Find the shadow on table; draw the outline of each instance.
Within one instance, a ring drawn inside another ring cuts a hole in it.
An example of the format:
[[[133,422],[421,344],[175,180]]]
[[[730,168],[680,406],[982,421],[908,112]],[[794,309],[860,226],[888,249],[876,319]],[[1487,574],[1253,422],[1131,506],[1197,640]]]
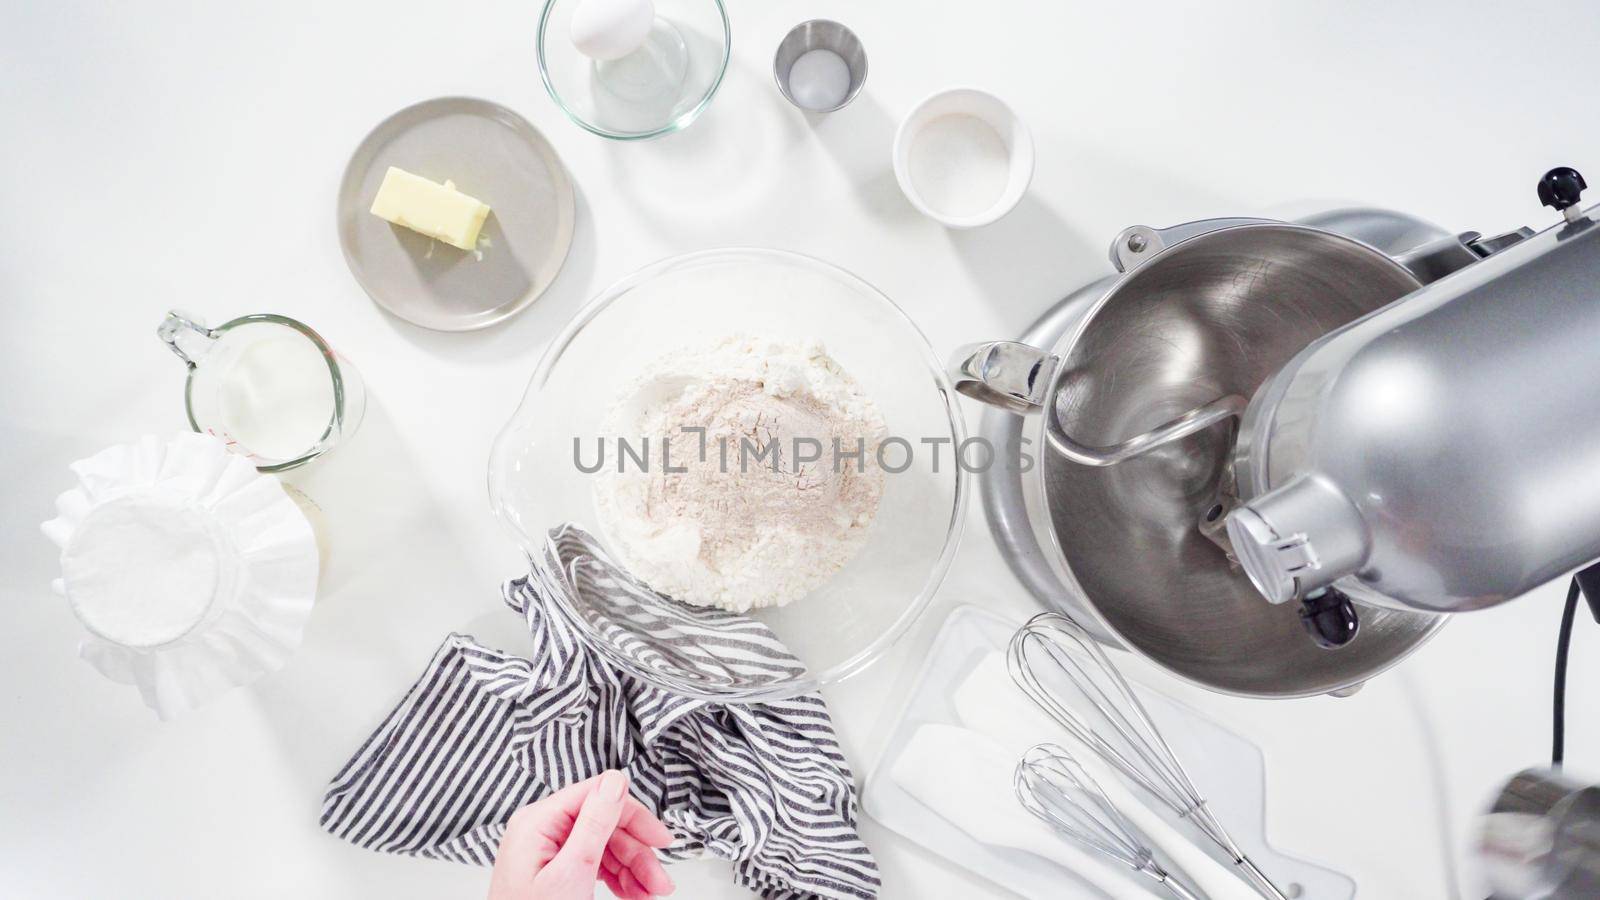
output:
[[[1444,872],[1448,897],[1459,899],[1463,897],[1460,875],[1456,869],[1456,818],[1452,795],[1443,769],[1447,759],[1431,709],[1411,669],[1396,670],[1394,677],[1400,688],[1400,692],[1422,738],[1423,752],[1433,764],[1427,767],[1428,779],[1427,788],[1435,800],[1434,832],[1438,836],[1441,858],[1445,861]]]
[[[377,397],[370,397],[365,421],[356,436],[325,458],[286,477],[320,508],[318,529],[325,556],[318,596],[301,645],[284,669],[261,680],[252,689],[310,803],[319,799],[327,782],[402,697],[446,638],[489,609],[503,609],[498,580],[518,572],[517,554],[507,542],[504,561],[496,553],[501,546],[477,547],[451,534],[444,504],[430,491],[424,467]]]
[[[974,336],[1002,338],[1018,334],[1068,293],[1113,271],[1103,248],[1098,248],[1032,192],[1025,194],[1015,209],[994,223],[978,228],[947,231],[950,246],[982,291],[979,298],[997,311],[1009,330],[1008,335]]]
[[[893,171],[893,144],[898,122],[870,93],[864,91],[848,107],[832,113],[803,113],[803,118],[809,124],[817,141],[847,176],[866,210],[886,224],[914,223],[925,219],[904,196]]]
[[[633,220],[681,250],[726,245],[730,234],[741,236],[733,243],[747,243],[772,216],[804,170],[787,171],[783,168],[804,160],[789,150],[803,137],[803,127],[772,86],[769,73],[734,58],[712,105],[685,130],[642,143],[605,142],[596,152],[604,158],[610,180],[608,198],[624,203]]]

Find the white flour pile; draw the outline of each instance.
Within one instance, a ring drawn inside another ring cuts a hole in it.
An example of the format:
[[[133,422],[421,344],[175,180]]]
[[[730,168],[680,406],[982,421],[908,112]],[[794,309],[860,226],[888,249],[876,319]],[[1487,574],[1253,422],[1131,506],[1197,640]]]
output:
[[[735,611],[786,604],[814,590],[844,566],[863,546],[883,493],[883,474],[876,464],[876,448],[887,432],[878,410],[819,343],[794,344],[734,336],[704,347],[680,351],[657,360],[624,393],[604,424],[606,466],[594,481],[594,501],[602,529],[631,572],[656,590],[683,601]],[[617,451],[620,437],[638,452],[648,437],[648,470]],[[663,463],[662,438],[669,440],[671,473]],[[797,464],[796,459],[820,448],[820,459]],[[772,456],[757,456],[775,444],[778,464],[775,472]],[[866,450],[860,462],[852,455],[859,446]],[[683,428],[705,428],[702,437]]]

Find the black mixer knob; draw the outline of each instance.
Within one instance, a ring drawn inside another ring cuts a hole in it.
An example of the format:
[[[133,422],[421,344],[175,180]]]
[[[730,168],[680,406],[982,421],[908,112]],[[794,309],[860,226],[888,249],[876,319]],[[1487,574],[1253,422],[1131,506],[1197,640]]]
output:
[[[1578,204],[1582,193],[1587,187],[1584,177],[1575,169],[1568,167],[1557,167],[1546,172],[1537,185],[1538,198],[1543,205],[1551,207],[1558,211],[1563,211]]]
[[[1346,645],[1355,638],[1359,628],[1359,617],[1349,596],[1334,588],[1329,587],[1303,598],[1300,613],[1301,622],[1317,645],[1325,649],[1337,649]]]

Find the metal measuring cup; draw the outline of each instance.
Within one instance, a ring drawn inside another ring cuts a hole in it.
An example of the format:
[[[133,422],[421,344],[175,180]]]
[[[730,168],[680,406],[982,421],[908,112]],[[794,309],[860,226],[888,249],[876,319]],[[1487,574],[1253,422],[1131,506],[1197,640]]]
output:
[[[850,29],[833,20],[817,19],[801,23],[792,28],[780,43],[775,54],[773,68],[774,78],[780,91],[787,100],[797,107],[808,112],[826,113],[838,110],[849,104],[856,97],[865,81],[868,70],[867,58],[862,43]],[[849,71],[849,84],[844,96],[836,105],[820,108],[805,105],[792,94],[790,75],[796,61],[807,52],[818,49],[832,51],[844,61]]]

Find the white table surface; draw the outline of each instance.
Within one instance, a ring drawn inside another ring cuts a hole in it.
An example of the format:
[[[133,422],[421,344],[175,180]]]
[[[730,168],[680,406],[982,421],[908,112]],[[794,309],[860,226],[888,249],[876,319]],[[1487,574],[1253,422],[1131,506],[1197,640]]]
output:
[[[12,2],[0,35],[0,456],[6,495],[0,507],[0,728],[0,897],[475,897],[487,883],[484,871],[357,850],[319,832],[315,818],[323,785],[396,700],[447,632],[515,633],[495,588],[520,560],[487,509],[484,473],[490,438],[512,410],[545,342],[586,297],[633,268],[681,251],[739,243],[786,247],[837,262],[888,292],[919,322],[940,355],[966,341],[1013,336],[1062,293],[1107,271],[1105,245],[1121,226],[1352,202],[1391,205],[1458,229],[1494,230],[1553,221],[1533,198],[1537,175],[1563,162],[1600,174],[1593,56],[1600,24],[1591,4],[1303,3],[733,0],[734,62],[720,97],[688,133],[639,146],[608,143],[566,123],[539,85],[532,48],[538,3],[304,2],[187,3]],[[285,312],[317,327],[364,371],[372,403],[351,445],[289,478],[325,509],[332,552],[304,645],[284,670],[167,725],[74,657],[80,628],[48,587],[57,558],[38,530],[75,459],[142,433],[183,429],[181,367],[152,332],[171,305],[222,320],[245,312]],[[1413,658],[1348,701],[1246,702],[1173,687],[1267,749],[1270,835],[1279,845],[1341,866],[1370,898],[1482,897],[1467,851],[1475,812],[1503,777],[1547,755],[1549,679],[1561,589],[1552,585],[1517,603],[1461,618]],[[552,139],[579,185],[577,237],[565,269],[543,300],[507,324],[474,334],[431,334],[380,313],[347,273],[334,236],[333,199],[345,157],[371,126],[402,105],[448,93],[487,96],[519,110]],[[894,123],[923,94],[961,82],[997,91],[1032,125],[1039,157],[1031,192],[1011,216],[984,230],[956,234],[918,216],[898,192],[887,160]],[[886,660],[828,695],[857,775],[871,768],[925,646],[952,604],[971,601],[1020,616],[1035,607],[1002,565],[975,504],[963,548],[935,605]],[[770,80],[770,55],[788,26],[814,15],[842,19],[858,31],[872,59],[866,91],[849,109],[812,123],[783,102]],[[861,826],[884,866],[884,898],[988,897],[1001,893],[867,820]],[[1581,619],[1574,644],[1570,765],[1600,774],[1600,727],[1590,688],[1600,680],[1600,629]],[[720,862],[675,866],[682,897],[739,898]],[[1339,773],[1335,801],[1317,795]]]

